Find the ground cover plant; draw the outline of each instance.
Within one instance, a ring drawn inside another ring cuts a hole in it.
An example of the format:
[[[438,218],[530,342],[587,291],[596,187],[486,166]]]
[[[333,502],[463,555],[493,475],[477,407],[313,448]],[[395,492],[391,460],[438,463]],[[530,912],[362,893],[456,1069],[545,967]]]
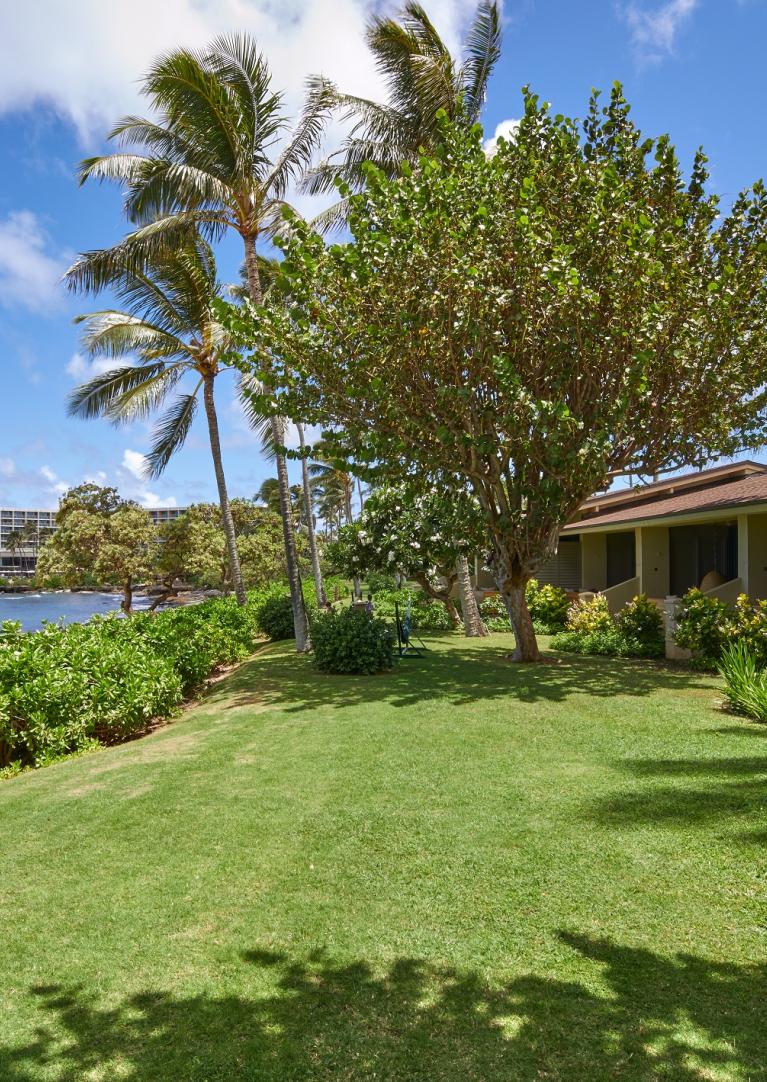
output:
[[[540,667],[510,666],[510,636],[428,638],[429,652],[377,677],[321,674],[286,643],[270,646],[217,686],[199,707],[146,738],[20,776],[0,784],[0,926],[8,930],[0,957],[0,1076],[4,1082],[56,1082],[120,1078],[137,1082],[366,1082],[377,1077],[392,1082],[651,1082],[763,1082],[767,1060],[764,889],[767,873],[767,757],[762,727],[717,710],[718,678],[639,662],[570,656]]]
[[[154,614],[139,613],[126,620],[116,616],[93,618],[88,624],[48,624],[35,634],[22,632],[18,624],[7,622],[0,625],[0,767],[40,766],[66,754],[87,749],[97,743],[112,744],[146,730],[152,722],[170,716],[183,698],[193,693],[216,667],[240,660],[253,652],[257,635],[252,609],[242,608],[231,598],[220,598],[183,609]]]

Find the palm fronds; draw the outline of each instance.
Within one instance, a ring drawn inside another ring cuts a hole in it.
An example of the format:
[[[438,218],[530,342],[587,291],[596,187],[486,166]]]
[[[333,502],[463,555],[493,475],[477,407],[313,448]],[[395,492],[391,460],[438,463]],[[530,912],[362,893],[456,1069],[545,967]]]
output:
[[[163,472],[171,458],[184,443],[189,433],[197,408],[197,397],[202,384],[201,379],[191,393],[179,395],[170,407],[158,422],[153,431],[153,441],[147,459],[147,473],[149,477],[156,478]]]

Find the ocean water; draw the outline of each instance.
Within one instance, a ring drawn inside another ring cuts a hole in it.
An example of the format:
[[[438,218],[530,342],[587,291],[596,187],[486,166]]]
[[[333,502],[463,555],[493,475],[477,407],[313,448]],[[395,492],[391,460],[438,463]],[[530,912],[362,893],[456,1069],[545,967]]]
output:
[[[0,593],[0,622],[5,620],[20,621],[25,631],[38,631],[43,621],[86,622],[94,615],[120,610],[121,595],[108,593],[62,593],[42,592],[12,594]],[[136,597],[134,601],[134,609],[148,608],[151,601],[147,597]]]

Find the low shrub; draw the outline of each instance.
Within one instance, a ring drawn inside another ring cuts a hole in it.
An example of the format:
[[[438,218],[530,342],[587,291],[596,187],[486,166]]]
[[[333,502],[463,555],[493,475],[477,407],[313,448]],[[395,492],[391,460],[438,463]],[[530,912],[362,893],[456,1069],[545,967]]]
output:
[[[0,766],[37,766],[99,743],[115,743],[145,730],[154,719],[165,717],[217,667],[246,657],[254,648],[256,631],[253,610],[239,607],[233,598],[220,598],[183,609],[175,609],[156,614],[138,613],[126,620],[116,615],[94,618],[87,624],[48,624],[36,633],[23,633],[17,623],[0,624]]]
[[[648,652],[646,656],[661,656],[665,651],[665,636],[663,616],[657,605],[644,594],[635,597],[616,615],[615,622],[620,635],[628,641],[641,644]]]
[[[542,633],[555,633],[565,628],[569,609],[569,603],[566,592],[560,587],[550,584],[540,585],[536,579],[530,579],[526,587],[525,593],[527,605],[536,630]]]
[[[379,593],[387,593],[396,590],[394,578],[393,574],[386,574],[378,572],[369,572],[365,577],[365,585],[368,591],[375,594]]]
[[[153,718],[170,714],[183,697],[182,682],[170,660],[155,654],[150,642],[144,642],[126,622],[110,616],[86,625],[48,625],[37,633],[20,633],[18,625],[3,624],[0,634],[0,692],[6,697],[5,719],[0,730],[0,765],[17,760],[24,765],[40,765],[79,748],[94,739],[111,744],[145,729]],[[123,627],[126,633],[114,633],[113,624]]]
[[[664,656],[665,648],[662,615],[657,607],[644,595],[637,596],[614,617],[610,613],[606,598],[598,594],[593,599],[577,602],[569,608],[566,630],[555,636],[552,642],[553,649],[580,654],[622,657],[651,658]]]
[[[360,609],[346,608],[336,612],[324,612],[315,616],[312,623],[312,637],[316,667],[322,672],[341,674],[372,674],[391,668],[394,661],[394,631],[388,623]]]
[[[255,619],[259,631],[275,642],[295,638],[295,631],[291,598],[289,593],[275,593],[268,596],[258,604],[255,610]]]
[[[740,641],[724,646],[718,666],[719,673],[724,678],[726,703],[733,711],[762,722],[767,721],[767,671],[754,653],[745,642]]]
[[[706,667],[715,668],[726,646],[736,638],[736,629],[734,625],[735,612],[719,599],[707,596],[698,589],[691,589],[683,598],[678,609],[675,641],[679,646],[691,650]]]
[[[569,607],[566,620],[566,631],[587,635],[596,634],[613,630],[614,626],[614,621],[608,607],[607,599],[601,594],[596,594],[590,599],[581,599],[575,602]]]

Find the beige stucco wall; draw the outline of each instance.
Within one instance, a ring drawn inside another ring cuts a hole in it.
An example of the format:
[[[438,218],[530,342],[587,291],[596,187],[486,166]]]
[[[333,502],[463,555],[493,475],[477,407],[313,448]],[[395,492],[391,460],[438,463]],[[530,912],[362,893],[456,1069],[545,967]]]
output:
[[[743,583],[743,588],[752,599],[767,598],[767,514],[738,515],[738,574]]]
[[[607,584],[607,557],[606,534],[591,534],[585,531],[581,536],[581,591],[600,591],[605,589]]]
[[[669,533],[668,527],[658,526],[636,528],[636,573],[640,583],[640,591],[649,597],[659,599],[665,598],[670,592],[670,566]]]

